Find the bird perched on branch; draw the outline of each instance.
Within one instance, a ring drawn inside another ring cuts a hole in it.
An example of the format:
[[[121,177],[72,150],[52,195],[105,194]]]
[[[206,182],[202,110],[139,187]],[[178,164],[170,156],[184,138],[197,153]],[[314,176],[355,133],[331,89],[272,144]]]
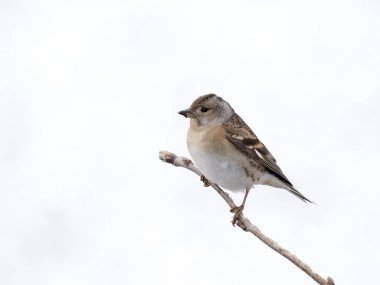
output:
[[[269,185],[278,188],[283,188],[305,202],[312,202],[297,190],[296,190],[277,164],[275,159],[266,147],[248,126],[233,109],[229,103],[214,94],[209,94],[197,98],[192,104],[190,108],[181,111],[178,113],[190,119],[190,126],[187,135],[187,147],[196,165],[203,174],[202,180],[207,185],[209,181],[213,182],[226,189],[232,191],[245,191],[244,199],[241,205],[230,211],[235,213],[232,222],[234,225],[243,211],[248,194],[251,188],[256,184]]]

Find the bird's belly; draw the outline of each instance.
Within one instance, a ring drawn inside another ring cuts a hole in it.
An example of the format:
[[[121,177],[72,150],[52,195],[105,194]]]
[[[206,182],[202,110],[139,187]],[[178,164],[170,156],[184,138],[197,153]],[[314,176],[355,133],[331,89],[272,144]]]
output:
[[[222,187],[232,191],[244,191],[247,187],[251,187],[246,184],[251,184],[251,182],[247,182],[247,177],[244,168],[226,157],[217,155],[213,155],[207,152],[196,150],[190,150],[191,155],[195,163],[195,164],[206,178]]]

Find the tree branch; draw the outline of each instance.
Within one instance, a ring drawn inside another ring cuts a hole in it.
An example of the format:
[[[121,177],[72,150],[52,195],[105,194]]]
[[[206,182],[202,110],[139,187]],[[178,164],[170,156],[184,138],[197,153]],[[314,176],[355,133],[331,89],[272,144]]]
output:
[[[237,225],[243,230],[251,233],[272,249],[286,258],[307,274],[319,284],[322,285],[335,285],[334,280],[330,277],[325,279],[313,271],[307,264],[302,261],[295,255],[291,253],[276,242],[265,235],[242,214],[238,217],[237,221]],[[172,153],[167,151],[160,151],[159,158],[163,161],[174,165],[175,166],[183,167],[195,173],[200,176],[202,176],[202,174],[195,166],[191,160],[185,157],[179,157]],[[210,182],[210,184],[225,201],[231,209],[237,206],[228,194],[224,191],[216,184]]]

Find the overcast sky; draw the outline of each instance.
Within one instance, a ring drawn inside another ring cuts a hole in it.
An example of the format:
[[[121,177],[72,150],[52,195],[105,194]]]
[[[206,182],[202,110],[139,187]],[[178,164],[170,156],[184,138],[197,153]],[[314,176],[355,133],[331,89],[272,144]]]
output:
[[[158,161],[158,150],[165,149],[187,157],[186,134],[189,122],[176,112],[188,107],[197,96],[213,92],[226,99],[268,147],[287,176],[304,195],[314,201],[316,205],[304,204],[285,191],[259,185],[250,195],[244,212],[261,230],[297,255],[323,276],[332,276],[338,284],[375,284],[380,264],[379,188],[377,184],[380,136],[380,5],[378,1],[300,1],[39,1],[0,0],[0,284],[82,284],[185,284],[316,284],[307,275],[249,234],[231,226],[231,215],[226,204],[210,188],[205,188],[194,174]],[[242,195],[232,196],[240,204]]]

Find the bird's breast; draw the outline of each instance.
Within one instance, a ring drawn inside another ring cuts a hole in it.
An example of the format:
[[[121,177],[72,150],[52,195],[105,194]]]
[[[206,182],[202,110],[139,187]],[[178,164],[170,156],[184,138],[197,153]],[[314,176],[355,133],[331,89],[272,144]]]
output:
[[[190,128],[188,132],[187,143],[189,151],[196,165],[207,179],[229,190],[236,191],[245,190],[247,186],[246,175],[244,169],[232,147],[225,138],[225,132],[222,126],[218,126],[209,129],[205,128],[199,131]]]

